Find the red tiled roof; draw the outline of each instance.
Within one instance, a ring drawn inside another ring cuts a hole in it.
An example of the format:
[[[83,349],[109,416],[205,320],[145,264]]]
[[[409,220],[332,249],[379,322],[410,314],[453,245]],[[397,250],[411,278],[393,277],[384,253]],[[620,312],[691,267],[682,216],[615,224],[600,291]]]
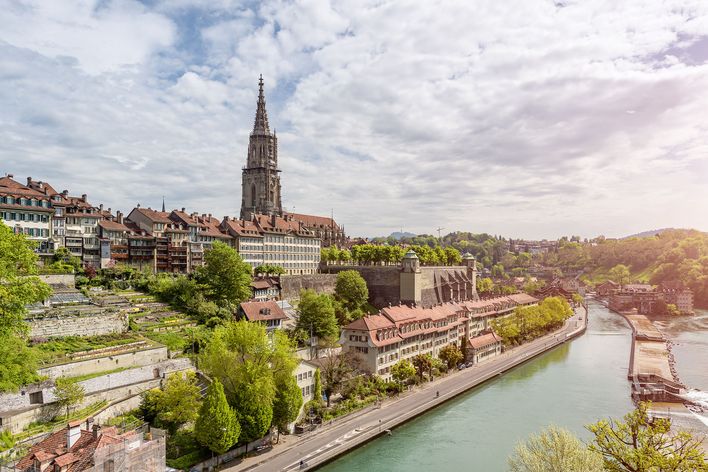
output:
[[[305,226],[310,227],[321,227],[334,228],[335,230],[339,230],[339,227],[334,220],[330,217],[324,217],[320,216],[303,214],[293,213],[285,213],[284,216],[288,217],[292,217],[294,220],[302,222]]]
[[[228,218],[223,221],[219,227],[233,235],[239,236],[258,237],[262,237],[256,224],[250,221]]]
[[[169,217],[169,213],[153,210],[149,208],[136,208],[132,211],[137,211],[154,223],[170,223],[173,221]]]
[[[502,342],[502,339],[493,332],[475,337],[469,339],[470,346],[474,349],[478,349],[497,343]]]
[[[240,306],[248,321],[262,321],[284,319],[288,319],[287,316],[279,305],[275,301],[269,300],[271,301],[259,302],[255,301],[249,302],[243,302]]]
[[[122,231],[129,232],[132,230],[124,224],[118,223],[117,221],[105,220],[98,221],[98,225],[105,229],[109,231]]]

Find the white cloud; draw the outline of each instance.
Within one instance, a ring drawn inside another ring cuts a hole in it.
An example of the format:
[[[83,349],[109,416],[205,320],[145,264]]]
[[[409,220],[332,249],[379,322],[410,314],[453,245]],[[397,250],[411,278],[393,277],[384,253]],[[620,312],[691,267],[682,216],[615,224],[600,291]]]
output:
[[[41,177],[116,206],[156,203],[164,193],[170,206],[187,206],[204,212],[237,214],[240,201],[240,171],[254,114],[257,74],[264,74],[271,126],[278,129],[285,205],[303,212],[334,213],[350,233],[372,235],[400,229],[431,232],[432,227],[500,233],[512,236],[553,237],[568,233],[620,235],[654,227],[691,226],[708,229],[708,190],[705,186],[708,141],[704,111],[708,106],[708,40],[708,5],[701,1],[575,2],[562,7],[543,1],[493,2],[378,2],[276,1],[253,3],[182,1],[160,3],[152,9],[133,2],[9,4],[0,17],[0,76],[0,152],[5,171]]]

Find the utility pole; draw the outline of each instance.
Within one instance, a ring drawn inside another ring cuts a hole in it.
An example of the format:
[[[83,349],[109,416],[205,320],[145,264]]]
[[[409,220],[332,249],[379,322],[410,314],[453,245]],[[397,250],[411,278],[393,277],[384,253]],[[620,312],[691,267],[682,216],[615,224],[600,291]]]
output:
[[[440,246],[442,246],[441,231],[445,229],[446,228],[438,227],[437,230],[438,233]]]

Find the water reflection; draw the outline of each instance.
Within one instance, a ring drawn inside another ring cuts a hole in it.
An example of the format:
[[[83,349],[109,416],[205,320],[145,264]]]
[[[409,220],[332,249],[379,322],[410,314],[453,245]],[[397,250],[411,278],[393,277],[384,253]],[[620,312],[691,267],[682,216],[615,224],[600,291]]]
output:
[[[630,345],[630,331],[622,318],[598,304],[590,306],[590,319],[587,335],[561,346],[518,367],[498,378],[395,430],[392,436],[376,440],[348,454],[322,469],[328,472],[362,472],[426,470],[471,470],[490,471],[505,470],[507,457],[518,441],[550,424],[558,424],[588,438],[584,425],[606,416],[619,417],[632,408],[626,376]]]

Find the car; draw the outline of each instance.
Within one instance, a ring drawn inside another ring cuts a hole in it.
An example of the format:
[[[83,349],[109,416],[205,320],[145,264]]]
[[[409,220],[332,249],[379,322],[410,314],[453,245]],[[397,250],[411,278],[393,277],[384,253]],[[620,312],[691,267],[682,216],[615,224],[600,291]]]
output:
[[[466,368],[466,364],[462,363],[457,366],[458,370],[461,370]]]

